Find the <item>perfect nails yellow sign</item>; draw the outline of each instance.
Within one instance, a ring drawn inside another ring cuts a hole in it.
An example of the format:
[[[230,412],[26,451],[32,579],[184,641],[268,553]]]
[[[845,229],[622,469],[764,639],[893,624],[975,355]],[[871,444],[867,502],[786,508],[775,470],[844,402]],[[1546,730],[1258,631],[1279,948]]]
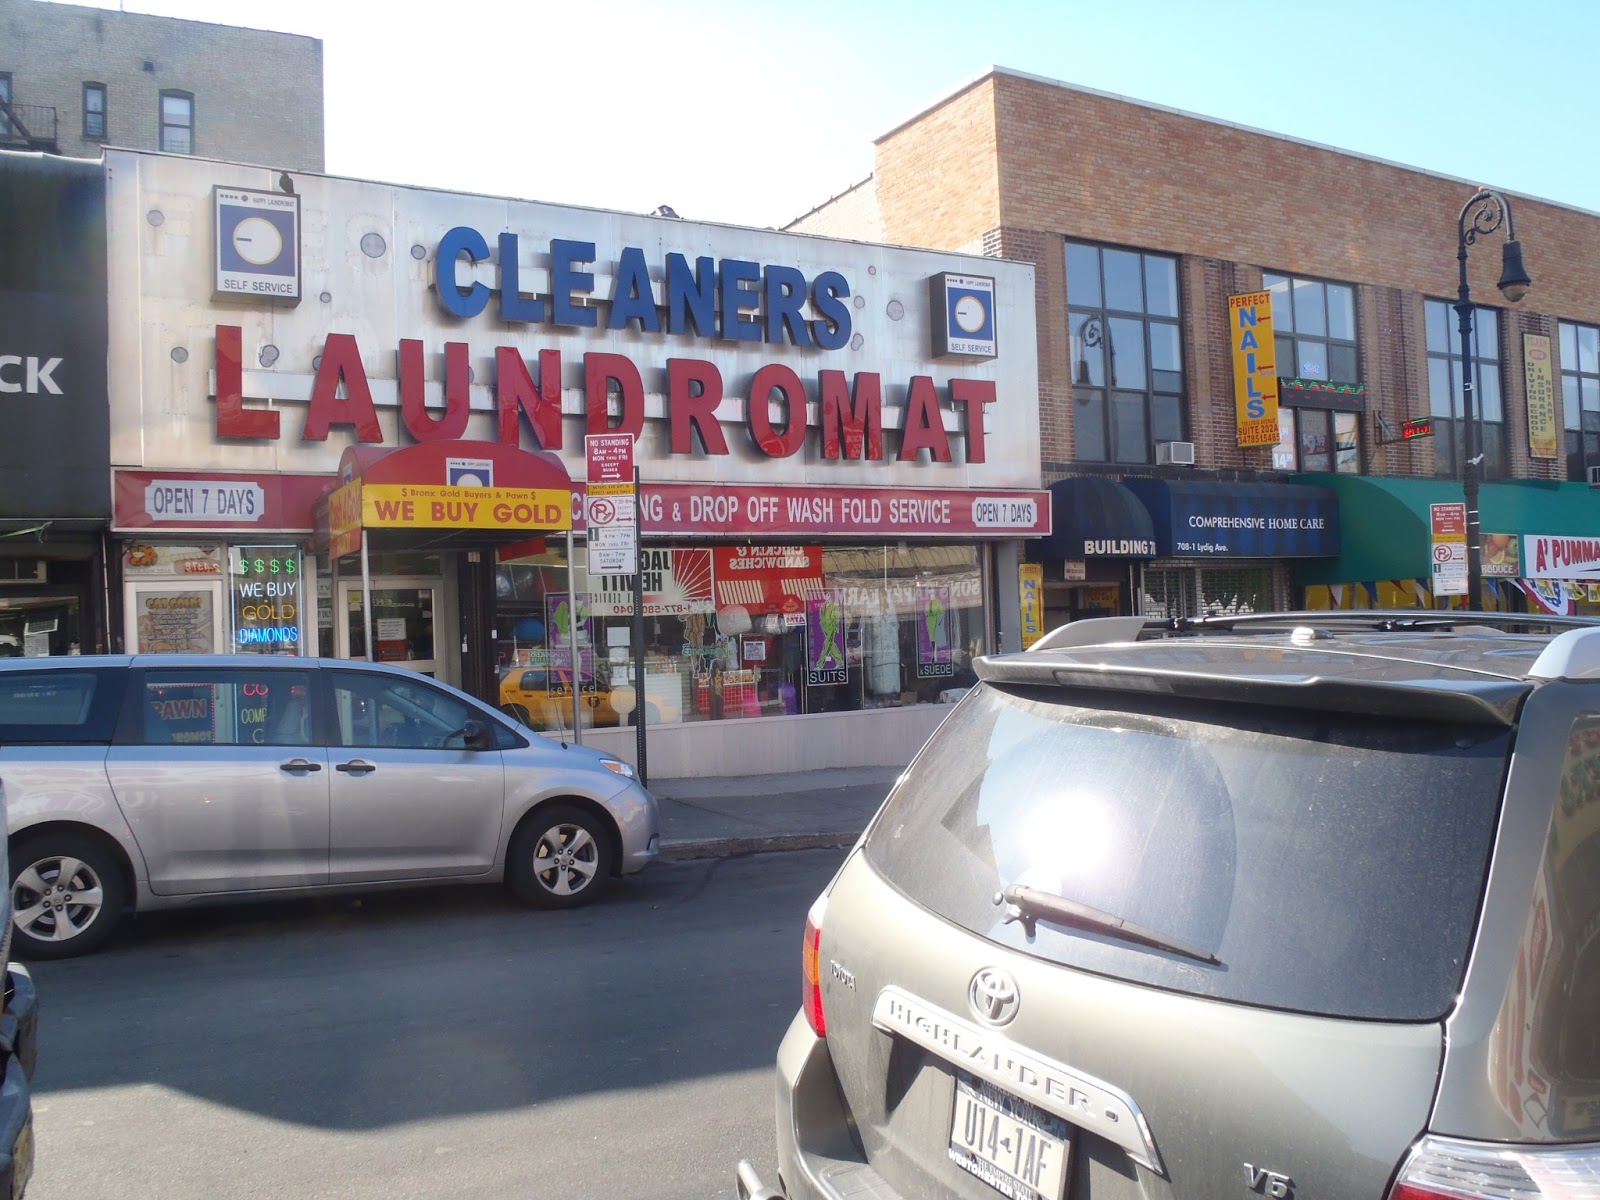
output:
[[[1233,356],[1236,404],[1237,444],[1242,447],[1275,445],[1279,442],[1278,389],[1270,292],[1262,291],[1228,297],[1229,328]]]

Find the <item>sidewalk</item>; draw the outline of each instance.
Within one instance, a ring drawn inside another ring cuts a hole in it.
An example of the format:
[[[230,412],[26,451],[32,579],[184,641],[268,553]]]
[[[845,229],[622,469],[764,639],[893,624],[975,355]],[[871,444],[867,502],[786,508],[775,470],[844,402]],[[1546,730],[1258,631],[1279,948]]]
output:
[[[849,846],[856,840],[903,768],[824,768],[802,773],[731,778],[653,779],[649,787],[659,803],[662,831],[661,861],[730,856],[767,851]]]

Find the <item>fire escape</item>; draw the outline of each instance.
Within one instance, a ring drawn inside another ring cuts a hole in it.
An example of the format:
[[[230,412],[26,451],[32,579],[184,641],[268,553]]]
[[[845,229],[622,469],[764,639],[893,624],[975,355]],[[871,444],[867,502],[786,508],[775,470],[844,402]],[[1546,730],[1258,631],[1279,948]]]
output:
[[[57,134],[57,111],[54,106],[34,105],[13,103],[0,96],[0,149],[39,151],[52,154],[59,153]]]

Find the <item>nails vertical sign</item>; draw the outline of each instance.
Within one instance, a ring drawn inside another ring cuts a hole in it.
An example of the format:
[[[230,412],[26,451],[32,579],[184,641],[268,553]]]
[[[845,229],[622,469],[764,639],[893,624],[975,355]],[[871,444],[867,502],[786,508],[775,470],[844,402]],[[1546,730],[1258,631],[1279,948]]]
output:
[[[1279,441],[1279,402],[1270,292],[1261,291],[1228,297],[1228,311],[1235,380],[1237,444],[1242,447],[1277,445]]]

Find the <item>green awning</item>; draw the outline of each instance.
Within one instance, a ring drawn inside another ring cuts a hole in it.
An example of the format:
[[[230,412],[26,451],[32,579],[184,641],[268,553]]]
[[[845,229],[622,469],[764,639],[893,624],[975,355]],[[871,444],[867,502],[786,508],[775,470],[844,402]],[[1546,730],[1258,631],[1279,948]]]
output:
[[[1428,578],[1431,572],[1431,503],[1463,502],[1463,491],[1459,481],[1413,477],[1374,477],[1339,474],[1294,475],[1293,481],[1331,488],[1339,497],[1341,552],[1337,558],[1300,560],[1296,565],[1296,582],[1299,587],[1393,579]],[[1600,493],[1581,483],[1521,480],[1482,484],[1480,491],[1480,528],[1485,533],[1600,536]]]

